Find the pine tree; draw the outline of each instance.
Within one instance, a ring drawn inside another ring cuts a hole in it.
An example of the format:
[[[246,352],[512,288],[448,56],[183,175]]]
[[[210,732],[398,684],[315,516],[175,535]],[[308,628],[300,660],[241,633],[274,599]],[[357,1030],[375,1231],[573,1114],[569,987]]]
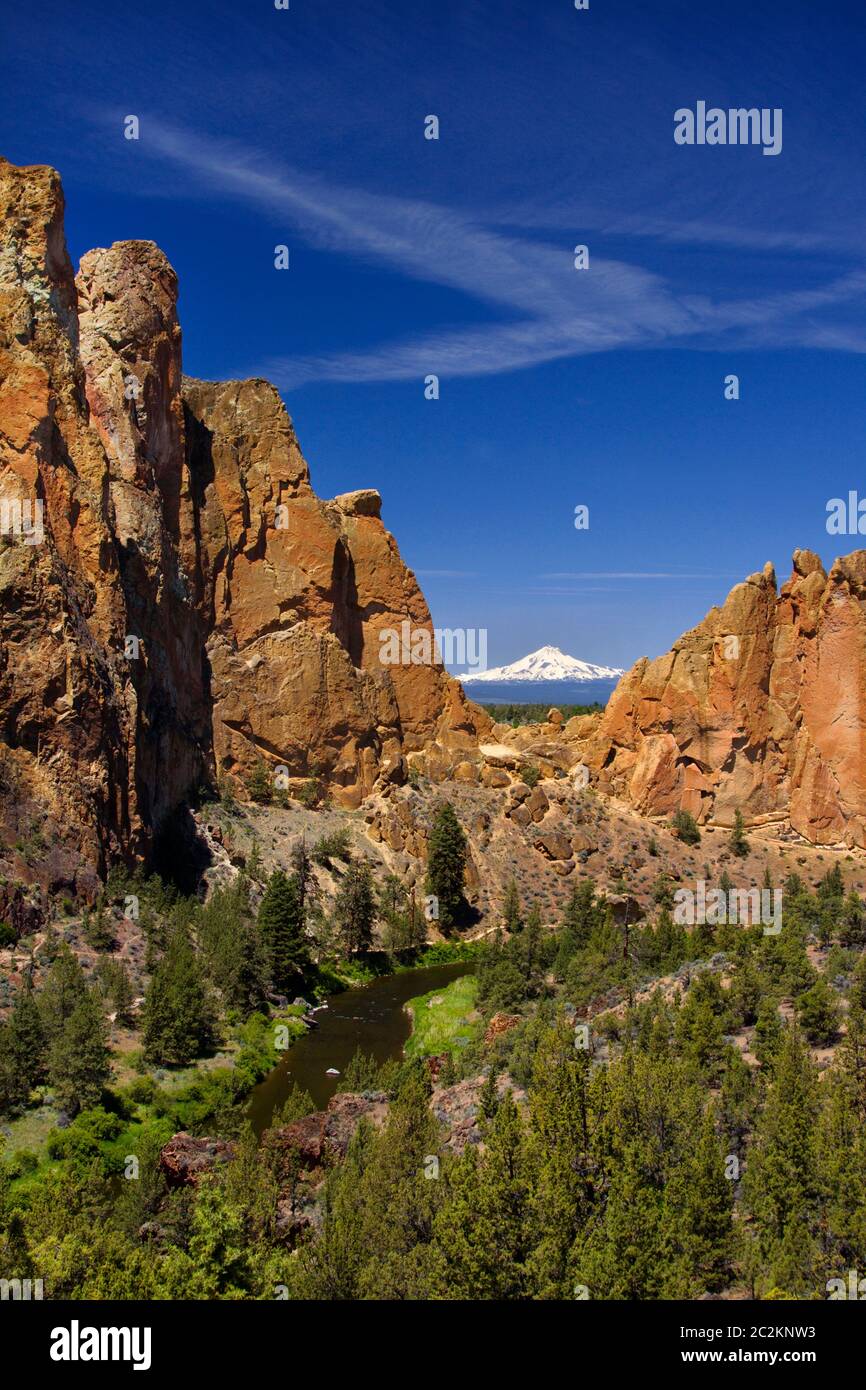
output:
[[[67,943],[63,942],[47,975],[38,999],[39,1009],[46,1038],[49,1045],[61,1031],[65,1023],[87,991],[86,981],[79,962]]]
[[[834,1041],[838,1031],[840,1018],[840,1011],[837,996],[822,975],[811,988],[798,999],[797,1006],[799,1022],[810,1042],[817,1045],[828,1046]]]
[[[866,944],[866,915],[861,900],[853,888],[844,901],[839,930],[839,940],[841,945],[845,947],[861,947]]]
[[[683,843],[693,846],[698,844],[701,839],[700,831],[693,815],[685,809],[680,809],[672,816],[671,827],[674,832]]]
[[[245,876],[241,876],[232,887],[217,890],[199,912],[197,924],[197,938],[202,966],[209,980],[219,991],[227,1007],[238,1010],[244,1019],[263,1005],[269,972],[266,949],[260,933],[252,919],[249,901],[249,884]]]
[[[854,1000],[851,1004],[846,1019],[846,1033],[839,1051],[839,1058],[843,1071],[850,1081],[852,1093],[861,1124],[866,1120],[866,1011],[858,1001]]]
[[[771,1071],[774,1066],[776,1057],[783,1040],[784,1030],[775,999],[771,997],[765,997],[761,1002],[758,1010],[753,1041],[754,1054],[763,1068]]]
[[[811,1286],[815,1243],[812,1218],[820,1188],[817,1158],[815,1122],[819,1106],[817,1075],[797,1026],[786,1028],[776,1057],[773,1080],[749,1150],[744,1179],[744,1198],[747,1212],[757,1225],[764,1262],[766,1288],[777,1286],[796,1296],[807,1296]]]
[[[317,887],[312,856],[307,848],[305,833],[293,847],[290,857],[290,861],[297,887],[299,901],[301,912],[305,915],[308,907],[312,904],[317,894]]]
[[[16,1070],[30,1090],[39,1083],[44,1076],[46,1061],[46,1041],[45,1030],[30,977],[28,976],[17,994],[8,1021],[10,1039]]]
[[[377,907],[371,870],[367,863],[354,863],[349,866],[335,901],[334,916],[341,934],[345,950],[350,955],[363,950],[369,950],[372,944],[373,928],[376,919]]]
[[[498,1074],[496,1065],[489,1065],[479,1096],[478,1105],[481,1113],[489,1122],[495,1115],[499,1104],[497,1078]]]
[[[507,884],[502,906],[502,923],[505,929],[509,934],[513,934],[521,930],[523,924],[522,919],[520,899],[516,881],[512,875]]]
[[[485,1136],[485,1151],[481,1158],[469,1144],[449,1178],[445,1201],[435,1216],[429,1258],[431,1293],[434,1298],[515,1300],[527,1297],[530,1276],[527,1265],[531,1244],[530,1172],[520,1117],[510,1092],[506,1091]]]
[[[270,775],[264,763],[260,759],[255,765],[246,782],[248,794],[252,800],[261,804],[270,804],[273,799],[273,787]]]
[[[164,1064],[187,1065],[212,1042],[213,1021],[199,966],[186,932],[178,928],[174,932],[165,955],[154,973],[147,991],[144,1008],[144,1055],[148,1061]]]
[[[110,1074],[110,1056],[106,1041],[106,1029],[101,1006],[95,993],[87,990],[64,1023],[62,1030],[54,1036],[49,1053],[49,1080],[59,1106],[71,1116],[98,1103]]]
[[[94,951],[103,952],[112,950],[115,945],[115,938],[110,921],[106,913],[103,901],[101,897],[97,904],[95,914],[88,914],[85,920],[84,936],[87,943]]]
[[[258,915],[258,929],[267,953],[272,982],[278,991],[287,993],[301,985],[305,971],[310,967],[301,895],[297,875],[287,877],[282,870],[276,869],[271,875],[260,905]]]
[[[563,914],[562,925],[554,971],[558,979],[563,979],[570,961],[577,951],[585,949],[588,944],[595,917],[595,892],[592,880],[588,879],[573,886]]]
[[[426,892],[438,898],[439,926],[446,929],[459,924],[465,914],[464,882],[467,848],[466,837],[450,803],[446,802],[437,811],[429,841],[426,886]]]
[[[680,1239],[687,1256],[690,1273],[696,1292],[715,1291],[726,1286],[733,1246],[733,1182],[726,1177],[724,1152],[716,1134],[712,1110],[708,1109],[703,1118],[699,1137],[685,1167],[684,1198],[681,1209]]]
[[[745,833],[743,816],[739,807],[735,812],[734,826],[729,841],[730,850],[735,856],[741,858],[746,856],[749,851],[749,843]]]

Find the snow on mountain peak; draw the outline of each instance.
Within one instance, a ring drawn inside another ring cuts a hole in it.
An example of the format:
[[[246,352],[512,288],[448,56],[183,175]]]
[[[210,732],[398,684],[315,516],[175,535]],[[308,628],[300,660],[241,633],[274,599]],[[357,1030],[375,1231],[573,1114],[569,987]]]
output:
[[[583,661],[564,653],[558,648],[549,644],[510,664],[489,670],[461,675],[460,679],[464,684],[472,682],[583,681],[617,678],[623,674],[622,669],[605,666]]]

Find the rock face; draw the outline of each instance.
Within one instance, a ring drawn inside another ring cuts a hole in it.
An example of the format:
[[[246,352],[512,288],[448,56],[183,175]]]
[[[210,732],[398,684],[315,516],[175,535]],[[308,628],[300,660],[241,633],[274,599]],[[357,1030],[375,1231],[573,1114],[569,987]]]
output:
[[[338,1093],[331,1098],[325,1110],[313,1113],[286,1126],[267,1131],[265,1143],[279,1154],[284,1152],[294,1154],[305,1169],[318,1168],[330,1160],[344,1158],[352,1138],[362,1118],[379,1128],[384,1125],[388,1112],[388,1102],[385,1093],[371,1092],[362,1094]]]
[[[407,625],[433,632],[426,601],[381,520],[379,493],[367,488],[324,502],[315,495],[291,423],[277,391],[264,381],[206,383],[183,378],[176,276],[153,242],[124,242],[86,254],[75,278],[63,237],[63,196],[58,176],[51,168],[17,168],[0,159],[0,503],[4,503],[0,541],[0,784],[2,815],[12,836],[52,827],[41,871],[48,887],[87,887],[114,855],[146,856],[155,833],[193,790],[222,776],[243,796],[243,783],[259,762],[292,780],[320,776],[339,803],[354,807],[372,788],[405,778],[405,754],[419,751],[448,764],[491,726],[440,664],[383,665],[379,633]],[[21,534],[39,505],[41,534]]]
[[[580,750],[595,786],[623,797],[643,814],[666,815],[683,806],[699,820],[730,826],[739,807],[747,823],[784,820],[812,843],[866,844],[866,550],[837,560],[827,575],[816,554],[796,551],[791,578],[778,590],[771,565],[735,587],[722,607],[712,609],[701,624],[683,636],[663,658],[639,661],[619,684],[595,731],[581,730]]]
[[[235,1155],[235,1145],[230,1142],[206,1137],[198,1138],[184,1132],[178,1132],[160,1150],[159,1162],[169,1186],[196,1186],[202,1177],[210,1173],[216,1165],[230,1162]]]

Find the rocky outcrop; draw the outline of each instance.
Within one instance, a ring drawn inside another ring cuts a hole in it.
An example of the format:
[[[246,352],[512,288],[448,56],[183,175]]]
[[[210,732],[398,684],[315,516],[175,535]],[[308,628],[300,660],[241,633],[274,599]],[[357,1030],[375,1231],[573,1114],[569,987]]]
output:
[[[161,1149],[159,1159],[160,1166],[170,1187],[195,1186],[218,1165],[229,1162],[235,1155],[235,1146],[231,1142],[205,1137],[197,1138],[185,1132],[178,1132]]]
[[[748,823],[785,821],[812,843],[866,844],[866,550],[837,560],[827,575],[817,556],[805,550],[795,552],[792,577],[778,590],[771,565],[735,587],[724,602],[658,660],[641,659],[619,683],[598,725],[578,744],[595,786],[624,798],[641,813],[664,816],[683,806],[699,820],[730,826],[738,808]]]
[[[265,1143],[278,1159],[278,1168],[299,1163],[303,1169],[311,1170],[321,1167],[330,1161],[344,1158],[352,1138],[361,1120],[365,1119],[378,1128],[384,1124],[388,1111],[388,1102],[385,1093],[371,1092],[362,1094],[338,1093],[331,1098],[325,1110],[312,1113],[285,1126],[266,1131]],[[282,1154],[285,1160],[282,1166],[279,1161]]]
[[[449,768],[491,725],[440,664],[383,660],[382,633],[423,630],[433,635],[427,603],[381,519],[381,498],[369,487],[324,502],[316,496],[290,420],[276,390],[264,381],[209,383],[183,378],[176,278],[164,255],[149,241],[127,241],[87,253],[75,278],[63,237],[63,197],[58,175],[48,167],[19,169],[0,159],[0,498],[6,535],[0,537],[0,785],[10,839],[43,823],[57,828],[41,868],[48,887],[91,885],[113,856],[147,856],[155,833],[194,790],[223,777],[238,795],[259,763],[287,789],[314,775],[328,785],[337,803],[355,807],[372,789],[405,780],[407,753]],[[41,535],[23,534],[38,505]]]

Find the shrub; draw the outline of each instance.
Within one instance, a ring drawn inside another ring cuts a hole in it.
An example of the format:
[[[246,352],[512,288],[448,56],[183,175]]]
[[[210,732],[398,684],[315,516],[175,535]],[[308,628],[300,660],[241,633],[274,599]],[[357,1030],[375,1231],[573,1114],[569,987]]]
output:
[[[329,867],[332,860],[336,859],[347,861],[351,858],[350,839],[350,832],[348,828],[343,827],[321,837],[315,844],[312,850],[313,861],[323,867]]]
[[[700,842],[701,836],[698,826],[692,814],[684,809],[680,809],[674,815],[671,822],[671,828],[682,842],[689,845],[695,845]]]

